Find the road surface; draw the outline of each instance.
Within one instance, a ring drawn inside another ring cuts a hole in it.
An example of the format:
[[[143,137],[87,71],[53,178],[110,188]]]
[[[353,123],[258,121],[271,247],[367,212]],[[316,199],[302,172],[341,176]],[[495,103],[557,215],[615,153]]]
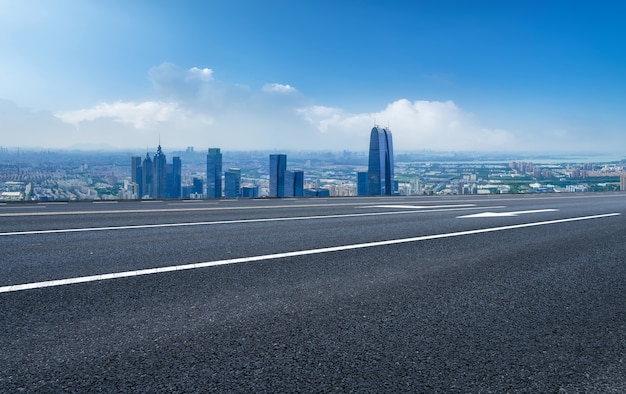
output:
[[[162,201],[151,202],[3,204],[0,208],[0,392],[121,392],[126,391],[219,392],[626,392],[626,193],[424,197]]]

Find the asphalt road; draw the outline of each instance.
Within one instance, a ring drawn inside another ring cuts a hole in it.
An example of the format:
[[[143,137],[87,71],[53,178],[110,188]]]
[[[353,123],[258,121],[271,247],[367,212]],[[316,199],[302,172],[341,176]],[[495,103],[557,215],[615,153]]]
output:
[[[0,205],[0,392],[530,392],[535,393],[626,392],[626,193],[556,195],[230,200]]]

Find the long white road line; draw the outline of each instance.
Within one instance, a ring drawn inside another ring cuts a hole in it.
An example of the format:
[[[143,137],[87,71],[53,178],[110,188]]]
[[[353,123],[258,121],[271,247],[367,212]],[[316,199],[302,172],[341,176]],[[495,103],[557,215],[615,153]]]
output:
[[[80,232],[121,230],[158,228],[175,227],[198,226],[225,224],[259,223],[264,222],[272,222],[302,220],[313,220],[355,217],[376,216],[410,214],[461,210],[482,209],[485,208],[472,207],[437,209],[422,209],[426,207],[417,207],[412,210],[406,211],[373,212],[369,213],[342,214],[328,215],[306,216],[269,218],[231,220],[219,221],[192,222],[137,225],[98,227],[77,228],[42,230],[37,230],[6,232],[0,232],[0,236],[34,235],[39,234],[50,234]],[[503,208],[501,207],[489,207],[492,208]]]
[[[71,278],[6,286],[0,287],[0,293],[7,293],[33,289],[61,286],[65,285],[139,276],[176,271],[196,269],[217,266],[302,256],[382,246],[455,237],[501,231],[564,223],[620,216],[619,212],[598,215],[577,217],[545,221],[487,228],[472,230],[407,238],[347,245],[306,250],[221,260],[155,268]]]

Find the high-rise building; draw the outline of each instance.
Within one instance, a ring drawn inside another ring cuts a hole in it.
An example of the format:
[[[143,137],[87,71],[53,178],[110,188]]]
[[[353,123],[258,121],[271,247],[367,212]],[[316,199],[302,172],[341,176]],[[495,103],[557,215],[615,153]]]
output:
[[[357,196],[367,196],[368,194],[368,172],[364,171],[360,171],[362,172],[357,172]]]
[[[182,167],[180,157],[174,157],[172,164],[168,164],[165,156],[160,145],[152,160],[148,152],[143,160],[139,157],[131,157],[131,179],[133,184],[135,197],[140,199],[145,198],[180,198],[182,190],[181,183],[181,171]]]
[[[196,194],[197,195],[202,196],[203,192],[203,183],[202,179],[194,177],[192,180],[193,185],[192,188],[192,193]]]
[[[240,188],[241,180],[241,170],[238,168],[231,168],[225,172],[224,183],[224,196],[228,198],[236,198],[241,197],[241,192]]]
[[[258,186],[254,185],[246,185],[241,188],[242,197],[247,198],[257,198],[259,194],[259,190]]]
[[[371,130],[370,141],[368,172],[368,195],[392,195],[394,192],[394,164],[392,135],[389,129],[376,126]]]
[[[154,170],[154,174],[153,178],[154,186],[153,188],[154,192],[154,198],[167,198],[167,180],[166,155],[162,151],[161,145],[159,145],[156,153],[153,160]]]
[[[269,174],[270,178],[269,187],[269,197],[285,197],[285,182],[286,168],[287,156],[284,154],[270,154],[270,165]]]
[[[207,156],[207,198],[222,198],[222,155],[219,148],[209,148]]]
[[[182,166],[181,162],[180,157],[173,157],[172,164],[167,164],[166,168],[167,176],[167,189],[166,198],[180,198],[182,191],[182,181],[181,174]]]
[[[285,197],[302,197],[304,194],[304,174],[302,170],[291,170],[286,172],[285,183]]]
[[[142,158],[139,156],[133,156],[131,159],[131,181],[133,185],[133,193],[135,196],[135,198],[141,198],[143,195],[142,169]]]
[[[142,165],[142,179],[141,194],[137,197],[142,198],[149,198],[154,196],[153,191],[154,184],[153,181],[153,177],[154,171],[152,159],[151,160],[150,156],[147,152]]]

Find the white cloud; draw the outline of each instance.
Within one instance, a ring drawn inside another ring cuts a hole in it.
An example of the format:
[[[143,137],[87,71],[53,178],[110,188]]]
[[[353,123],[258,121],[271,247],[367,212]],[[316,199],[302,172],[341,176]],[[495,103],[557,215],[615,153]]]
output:
[[[278,93],[285,94],[294,93],[298,91],[293,87],[287,84],[271,83],[272,84],[267,84],[263,86],[263,91],[273,93]]]
[[[492,130],[480,126],[471,113],[463,111],[453,101],[410,101],[406,99],[400,99],[389,104],[380,112],[349,114],[339,109],[320,106],[312,106],[299,109],[298,113],[308,122],[314,125],[321,133],[334,134],[347,142],[347,138],[358,134],[362,135],[376,123],[385,126],[389,126],[394,136],[394,140],[399,150],[422,149],[449,150],[467,150],[516,149],[514,133],[502,129]]]
[[[192,67],[188,72],[189,76],[193,78],[197,78],[203,81],[209,81],[213,80],[213,70],[206,68],[201,69],[196,67]]]
[[[156,91],[160,94],[168,98],[174,98],[178,100],[192,100],[205,88],[214,84],[214,73],[212,69],[195,67],[185,70],[174,64],[165,62],[149,70],[149,77]]]
[[[176,103],[170,102],[163,102],[147,101],[145,102],[127,102],[101,103],[91,108],[60,112],[55,114],[55,116],[65,122],[76,126],[83,122],[92,121],[103,118],[107,118],[117,122],[131,125],[137,129],[142,129],[153,126],[158,123],[177,121],[183,121],[190,115]]]
[[[255,90],[247,86],[215,80],[212,69],[195,67],[183,69],[169,62],[150,69],[149,75],[154,87],[154,93],[146,101],[128,101],[106,102],[84,108],[61,111],[53,115],[46,111],[38,113],[18,107],[8,102],[0,105],[0,130],[28,130],[28,133],[11,133],[4,143],[26,146],[34,141],[56,147],[62,142],[51,139],[53,135],[66,137],[62,140],[85,145],[107,144],[118,147],[136,147],[151,143],[160,135],[176,147],[191,146],[219,146],[225,149],[296,149],[367,150],[370,130],[374,124],[391,127],[397,151],[422,150],[493,151],[551,149],[566,150],[582,146],[580,141],[585,140],[589,149],[602,148],[601,139],[596,142],[587,140],[587,135],[559,122],[550,125],[535,121],[529,131],[509,130],[505,127],[489,127],[482,119],[451,101],[436,101],[399,99],[387,104],[383,103],[378,111],[349,112],[342,108],[320,105],[307,98],[291,85],[272,83]]]

